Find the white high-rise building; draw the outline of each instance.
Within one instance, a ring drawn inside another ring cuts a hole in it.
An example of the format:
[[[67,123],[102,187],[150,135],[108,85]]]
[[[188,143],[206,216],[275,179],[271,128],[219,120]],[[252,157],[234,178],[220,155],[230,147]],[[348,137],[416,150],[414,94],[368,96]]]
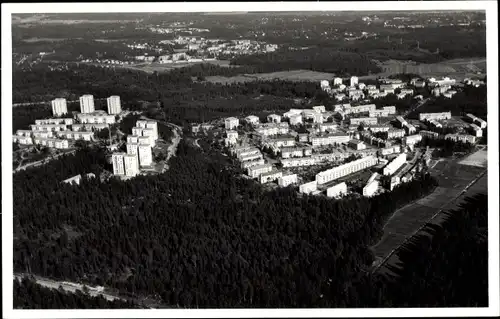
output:
[[[143,128],[139,127],[133,127],[132,130],[132,135],[135,136],[143,136],[142,131],[143,133]]]
[[[334,77],[333,84],[334,86],[341,85],[342,83],[342,78],[336,77],[335,79]]]
[[[225,119],[225,129],[227,130],[231,130],[236,129],[239,125],[239,119],[234,117],[230,117]]]
[[[80,97],[80,103],[81,113],[91,113],[95,111],[94,103],[94,99],[93,95],[84,95]]]
[[[151,165],[153,161],[152,154],[152,149],[149,145],[141,144],[138,147],[139,163],[141,167],[144,166],[149,166]]]
[[[120,97],[115,95],[116,96],[111,96],[107,98],[107,106],[108,114],[119,114],[121,111],[121,104]]]
[[[143,138],[144,137],[148,137],[149,139],[149,145],[154,146],[155,144],[156,139],[155,136],[155,132],[153,128],[144,128],[142,131]]]
[[[139,172],[138,158],[137,155],[125,154],[123,157],[124,164],[125,168],[125,175],[131,177],[136,176]]]
[[[138,155],[138,150],[139,144],[135,143],[127,143],[126,146],[127,150],[127,154],[134,155]]]
[[[113,154],[112,154],[113,174],[116,175],[125,175],[124,157],[125,153],[115,153]]]
[[[358,77],[354,76],[353,75],[350,79],[350,86],[353,87],[357,85],[358,83]]]
[[[148,122],[147,120],[140,120],[136,121],[136,127],[145,128],[146,128],[146,126]]]
[[[52,111],[53,115],[58,116],[65,114],[67,114],[67,104],[66,99],[62,98],[57,98],[51,101],[52,107]]]
[[[153,129],[154,133],[154,138],[155,142],[159,137],[158,132],[158,125],[156,121],[147,121],[146,126],[146,128],[150,128]]]

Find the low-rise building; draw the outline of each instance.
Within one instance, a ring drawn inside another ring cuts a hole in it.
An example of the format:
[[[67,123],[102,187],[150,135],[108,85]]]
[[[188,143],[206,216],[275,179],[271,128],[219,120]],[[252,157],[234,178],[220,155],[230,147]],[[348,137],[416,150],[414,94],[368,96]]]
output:
[[[362,123],[366,125],[376,125],[378,121],[376,117],[363,117],[359,118],[350,118],[350,124],[353,125],[359,125]]]
[[[259,121],[259,117],[252,115],[245,117],[245,120],[248,124],[255,125],[259,124],[260,120]]]
[[[310,194],[317,191],[317,185],[316,181],[312,181],[301,185],[299,187],[299,192],[303,194]]]
[[[327,197],[339,197],[344,195],[347,194],[347,186],[345,182],[343,182],[331,187],[327,188],[326,193]]]
[[[312,109],[317,112],[320,113],[326,112],[326,109],[324,105],[320,105],[316,106],[313,106]]]
[[[281,157],[283,158],[300,157],[307,156],[311,156],[312,154],[312,149],[308,147],[285,147],[281,149]]]
[[[420,113],[419,115],[419,119],[420,121],[439,120],[444,120],[451,119],[451,112],[441,112],[439,113]]]
[[[383,175],[391,175],[395,173],[402,165],[406,163],[406,153],[402,153],[399,155],[383,168]]]
[[[297,158],[293,158],[281,159],[281,163],[282,167],[286,168],[287,167],[296,167],[309,166],[317,164],[317,161],[315,157],[301,157]]]
[[[297,134],[298,141],[301,142],[309,142],[309,133],[301,133]]]
[[[476,143],[476,137],[471,135],[465,134],[449,134],[445,135],[445,137],[446,140],[451,140],[456,142],[469,143],[473,144]]]
[[[405,136],[403,139],[403,144],[406,145],[413,145],[421,141],[422,139],[422,135],[416,134],[414,135]]]
[[[478,137],[482,137],[482,132],[481,128],[477,125],[475,124],[471,124],[470,126],[470,130],[474,136]]]
[[[311,136],[310,139],[312,146],[316,147],[317,146],[333,145],[338,144],[346,144],[350,141],[350,136],[346,134],[327,134],[329,135],[319,136]]]
[[[265,162],[263,158],[258,158],[260,159],[257,159],[245,161],[241,163],[241,167],[243,170],[247,170],[249,168],[253,166],[261,165],[265,164]]]
[[[239,125],[239,119],[234,117],[230,117],[225,119],[225,129],[227,130],[231,130],[236,129]]]
[[[27,136],[13,135],[12,140],[13,143],[18,143],[22,145],[29,145],[33,144],[33,139],[29,136]]]
[[[377,191],[379,187],[379,182],[376,180],[374,180],[370,182],[363,188],[363,196],[368,197],[372,197]]]
[[[266,173],[262,173],[260,176],[260,183],[263,184],[276,181],[281,177],[282,177],[282,171],[277,170],[273,170],[271,171]]]
[[[389,129],[386,134],[386,138],[389,139],[403,138],[405,135],[405,130],[403,129]]]
[[[259,152],[259,153],[248,154],[242,155],[238,157],[241,163],[242,162],[251,161],[256,160],[263,159],[263,155]]]
[[[262,165],[257,165],[250,167],[247,169],[248,175],[252,178],[258,178],[261,174],[271,172],[273,168],[274,167],[270,164],[260,164]]]
[[[337,130],[338,126],[336,123],[322,123],[318,125],[319,130],[321,133],[328,132],[334,132]]]
[[[16,133],[17,136],[22,136],[29,137],[31,136],[33,132],[30,130],[17,130]]]
[[[323,184],[337,179],[342,177],[373,166],[377,164],[377,159],[373,156],[367,156],[362,158],[333,168],[316,174],[316,182],[319,184]]]
[[[103,112],[94,112],[90,113],[80,113],[76,115],[77,118],[80,123],[85,124],[98,124],[103,123],[110,124],[114,124],[116,121],[115,115],[109,115]]]
[[[411,135],[416,133],[416,129],[412,124],[408,123],[404,125],[404,129],[406,133],[406,134]]]
[[[357,140],[352,140],[348,142],[349,147],[350,147],[356,150],[361,150],[366,149],[366,145],[363,141]]]
[[[292,115],[289,117],[289,121],[290,125],[298,125],[303,123],[302,115],[298,114],[296,115]]]
[[[285,147],[291,147],[295,146],[296,142],[295,138],[291,137],[284,137],[280,138],[277,138],[268,140],[266,143],[267,144],[271,145],[271,146],[276,148]]]
[[[396,119],[397,122],[401,128],[402,128],[408,124],[406,120],[401,116],[397,116]]]
[[[270,123],[281,123],[281,116],[276,114],[271,114],[267,116],[267,121]]]
[[[293,174],[289,173],[290,174],[284,174],[280,177],[278,179],[278,185],[281,187],[288,187],[289,185],[296,184],[298,180],[298,178],[297,174]]]
[[[423,137],[425,137],[433,139],[437,139],[439,138],[439,134],[436,132],[429,131],[425,130],[422,130],[418,133]]]
[[[391,128],[390,126],[384,125],[375,125],[373,126],[369,126],[368,128],[372,133],[381,132],[388,132]]]

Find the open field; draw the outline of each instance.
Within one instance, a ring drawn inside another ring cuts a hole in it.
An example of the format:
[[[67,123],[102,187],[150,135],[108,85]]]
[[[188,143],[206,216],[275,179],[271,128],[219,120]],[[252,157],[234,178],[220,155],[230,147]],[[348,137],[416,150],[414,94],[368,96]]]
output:
[[[387,257],[390,257],[386,262],[393,264],[397,263],[397,258],[395,254],[392,254],[406,239],[414,234],[427,222],[441,210],[445,211],[456,208],[456,206],[464,198],[480,192],[487,192],[487,176],[486,169],[482,167],[468,166],[461,165],[457,160],[444,160],[437,163],[430,171],[432,175],[438,179],[439,185],[431,194],[412,203],[396,211],[388,221],[384,228],[384,234],[381,240],[375,245],[371,247],[375,254],[376,258],[375,266]],[[437,217],[434,221],[440,221]]]
[[[256,81],[254,77],[252,77],[244,75],[239,75],[237,76],[228,77],[220,76],[208,76],[204,79],[208,82],[215,83],[220,83],[225,85],[235,83],[240,83]]]
[[[276,79],[290,81],[307,81],[318,82],[322,80],[331,80],[335,75],[332,73],[319,72],[308,70],[293,70],[291,71],[284,71],[268,73],[244,74],[236,76],[231,77],[211,76],[206,77],[206,81],[210,82],[215,83],[219,82],[224,84],[228,84],[240,82],[247,82],[251,81],[260,80],[267,81]]]
[[[482,167],[486,167],[487,165],[487,151],[485,150],[480,150],[468,156],[463,160],[459,163],[463,165],[475,166]]]
[[[191,66],[195,64],[207,63],[214,64],[218,65],[222,67],[232,67],[229,65],[229,61],[225,60],[214,60],[216,61],[193,62],[176,63],[168,64],[156,63],[158,62],[150,63],[145,62],[143,63],[138,63],[127,65],[107,64],[95,63],[93,62],[89,63],[84,64],[106,67],[105,66],[128,69],[147,72],[147,73],[160,72],[167,72],[171,70],[184,67]],[[83,61],[79,63],[84,63]]]

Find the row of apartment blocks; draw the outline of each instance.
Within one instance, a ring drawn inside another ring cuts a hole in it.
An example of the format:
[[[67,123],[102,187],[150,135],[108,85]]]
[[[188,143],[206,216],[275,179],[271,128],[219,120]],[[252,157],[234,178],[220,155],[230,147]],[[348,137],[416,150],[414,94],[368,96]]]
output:
[[[113,171],[114,175],[132,177],[138,175],[141,168],[150,167],[153,163],[153,157],[152,148],[155,144],[158,137],[158,127],[156,121],[144,120],[138,120],[135,127],[132,128],[132,135],[127,135],[126,153],[121,152],[112,154]]]
[[[94,99],[93,95],[87,94],[79,97],[80,108],[80,112],[83,114],[91,113],[95,112],[95,106]],[[67,106],[67,102],[65,98],[57,98],[51,101],[52,111],[53,115],[60,116],[68,113]],[[114,95],[107,98],[107,110],[109,114],[114,115],[121,113],[121,102],[119,96]]]
[[[13,136],[13,142],[25,145],[28,145],[35,144],[44,146],[59,149],[65,149],[69,148],[69,144],[68,140],[52,138],[34,137],[35,138],[24,136],[15,136],[17,135]]]
[[[477,117],[472,114],[468,113],[467,115],[466,113],[466,117],[472,121],[472,123],[476,124],[478,126],[482,129],[486,128],[487,126],[487,122]]]

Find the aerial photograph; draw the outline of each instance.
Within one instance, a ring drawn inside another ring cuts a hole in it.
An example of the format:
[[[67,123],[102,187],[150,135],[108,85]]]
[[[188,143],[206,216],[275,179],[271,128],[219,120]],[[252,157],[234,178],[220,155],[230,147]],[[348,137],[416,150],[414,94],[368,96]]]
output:
[[[293,308],[411,308],[488,307],[488,138],[485,10],[405,11],[156,12],[36,13],[11,15],[12,52],[12,132],[2,132],[12,136],[13,309],[144,309]]]

